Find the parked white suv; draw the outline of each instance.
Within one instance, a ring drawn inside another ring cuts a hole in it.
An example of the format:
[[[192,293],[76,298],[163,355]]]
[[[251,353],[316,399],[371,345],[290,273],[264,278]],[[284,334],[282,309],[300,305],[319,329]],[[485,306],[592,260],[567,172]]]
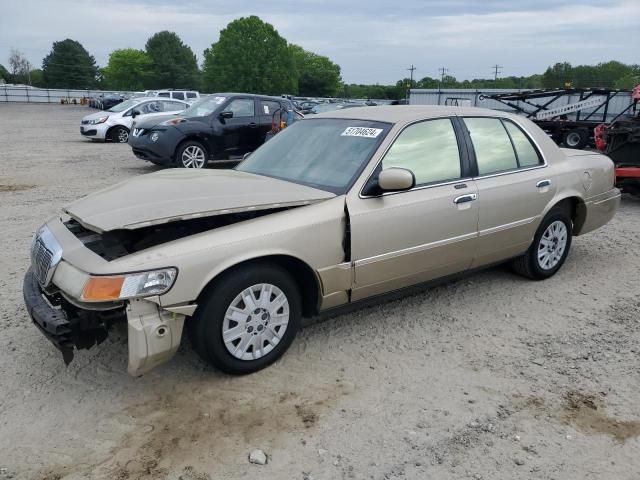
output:
[[[115,143],[126,143],[133,123],[134,118],[155,116],[181,112],[189,106],[187,102],[175,99],[159,97],[140,97],[127,100],[107,110],[93,113],[84,117],[81,122],[80,131],[81,135],[92,140],[105,141],[111,141]]]
[[[155,96],[159,97],[176,99],[180,100],[184,100],[190,103],[200,98],[199,92],[190,90],[180,90],[167,89],[163,90],[151,91],[146,95],[151,96]]]

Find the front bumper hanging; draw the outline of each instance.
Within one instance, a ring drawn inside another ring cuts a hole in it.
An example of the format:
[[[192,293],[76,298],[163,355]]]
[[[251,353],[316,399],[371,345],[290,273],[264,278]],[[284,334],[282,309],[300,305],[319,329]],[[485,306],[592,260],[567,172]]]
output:
[[[33,271],[29,269],[25,276],[23,286],[23,295],[27,310],[34,324],[56,348],[62,352],[64,361],[67,365],[74,359],[74,349],[88,349],[103,342],[107,337],[109,328],[114,322],[125,318],[124,307],[107,311],[90,311],[78,309],[69,304],[58,294],[49,295],[44,292],[37,280]]]

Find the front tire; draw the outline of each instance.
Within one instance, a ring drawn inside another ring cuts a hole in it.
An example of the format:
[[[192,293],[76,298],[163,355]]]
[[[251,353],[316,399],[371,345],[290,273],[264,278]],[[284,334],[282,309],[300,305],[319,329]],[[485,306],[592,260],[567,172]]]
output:
[[[532,244],[524,255],[513,260],[512,266],[516,273],[535,280],[542,280],[553,276],[563,265],[569,252],[573,233],[570,212],[562,206],[555,206],[545,217],[541,223],[534,237]]]
[[[281,357],[291,344],[299,329],[302,313],[299,289],[290,274],[278,266],[270,264],[258,264],[236,269],[224,274],[205,292],[203,300],[189,323],[189,331],[193,345],[200,356],[214,367],[228,374],[239,375],[252,373],[268,366]]]
[[[110,140],[115,143],[128,143],[129,131],[126,127],[120,126],[116,126],[110,130],[109,135]]]
[[[176,154],[176,162],[179,168],[193,168],[200,169],[206,167],[208,155],[204,146],[200,143],[196,141],[187,141],[181,145]]]

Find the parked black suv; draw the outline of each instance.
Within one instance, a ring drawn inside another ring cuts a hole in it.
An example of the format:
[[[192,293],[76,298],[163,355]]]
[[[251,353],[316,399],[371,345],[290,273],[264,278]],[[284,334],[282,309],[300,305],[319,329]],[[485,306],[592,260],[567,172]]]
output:
[[[295,117],[291,101],[285,98],[235,93],[216,93],[199,99],[190,107],[176,115],[157,117],[135,121],[128,142],[137,157],[159,165],[174,165],[187,168],[204,168],[209,160],[226,162],[240,161],[243,155],[252,151],[265,142],[265,138],[271,130],[274,117],[279,121],[281,117],[290,123]]]

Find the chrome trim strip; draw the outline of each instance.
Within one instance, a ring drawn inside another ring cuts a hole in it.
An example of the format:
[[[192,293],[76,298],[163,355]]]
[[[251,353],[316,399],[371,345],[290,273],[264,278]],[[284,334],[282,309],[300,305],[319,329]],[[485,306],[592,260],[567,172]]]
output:
[[[621,195],[619,192],[618,194],[608,197],[602,200],[596,201],[593,202],[593,205],[599,205],[608,202],[612,200],[615,200],[621,197]]]
[[[540,217],[538,216],[528,218],[490,228],[479,231],[479,236],[484,236],[513,228],[529,224],[535,220]]]
[[[459,236],[411,247],[391,252],[389,252],[369,257],[354,261],[354,265],[357,267],[381,261],[398,257],[404,255],[415,253],[426,250],[455,243],[477,237],[477,232],[472,232],[474,233],[464,234]]]

